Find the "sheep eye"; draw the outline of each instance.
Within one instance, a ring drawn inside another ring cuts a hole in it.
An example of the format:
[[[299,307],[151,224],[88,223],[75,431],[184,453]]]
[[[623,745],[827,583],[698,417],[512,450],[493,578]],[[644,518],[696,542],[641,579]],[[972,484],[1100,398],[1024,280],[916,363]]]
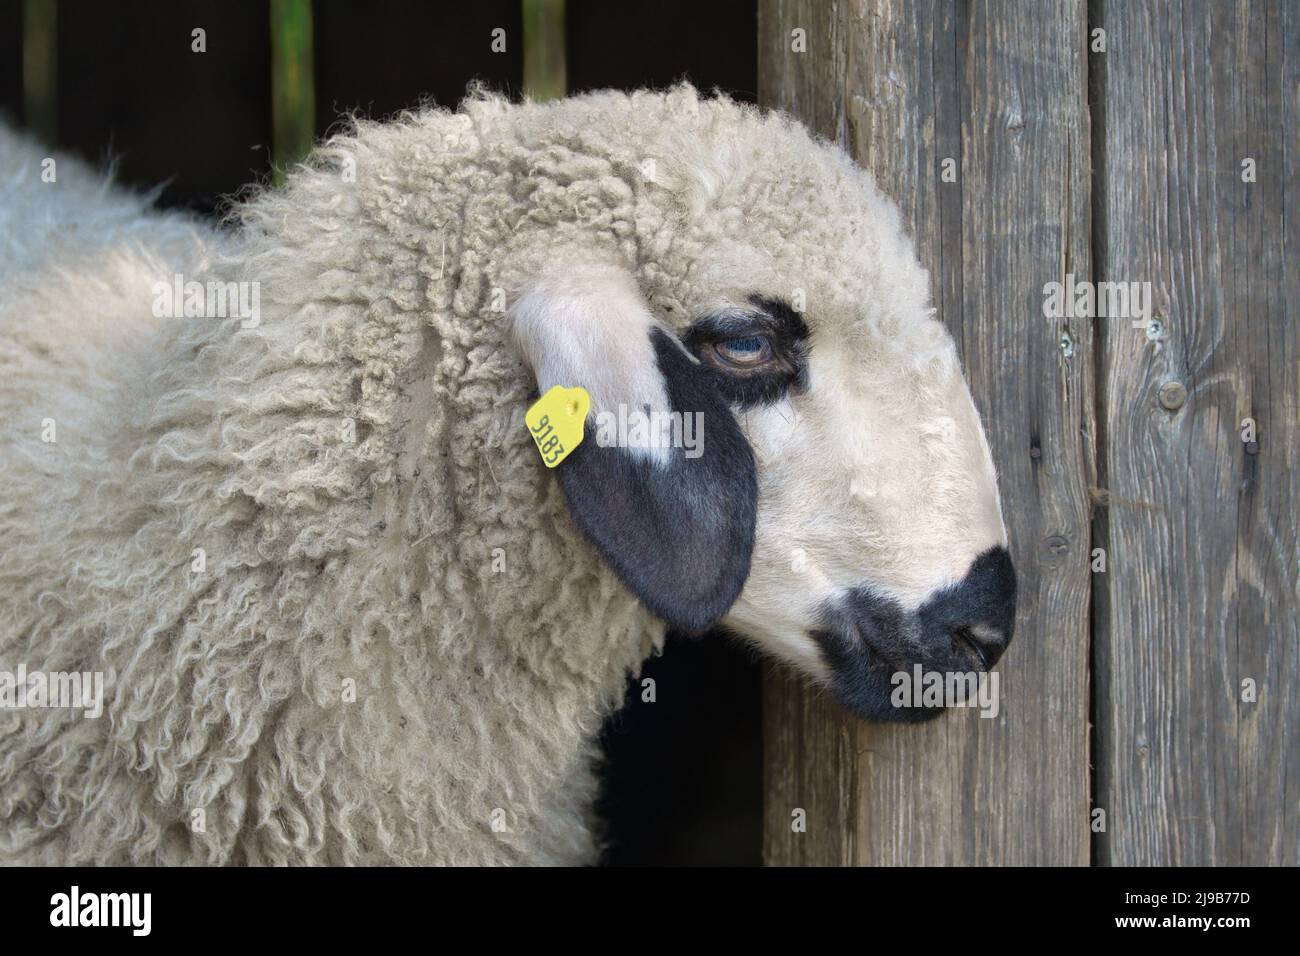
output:
[[[698,318],[682,337],[683,344],[712,374],[712,383],[733,406],[744,409],[775,402],[792,391],[801,392],[807,388],[808,378],[807,360],[810,332],[799,314],[782,300],[750,296],[751,308],[728,305]]]
[[[721,341],[713,344],[713,349],[724,364],[739,368],[750,368],[763,364],[772,358],[772,347],[770,341],[764,336],[747,336]]]

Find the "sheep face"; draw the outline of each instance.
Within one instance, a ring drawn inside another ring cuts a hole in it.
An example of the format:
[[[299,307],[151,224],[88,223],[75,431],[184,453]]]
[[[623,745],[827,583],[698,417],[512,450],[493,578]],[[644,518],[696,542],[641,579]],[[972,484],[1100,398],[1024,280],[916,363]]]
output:
[[[935,715],[938,709],[893,707],[894,674],[911,672],[915,663],[932,672],[983,672],[997,660],[1012,635],[1016,578],[1009,560],[993,465],[978,414],[959,369],[954,344],[938,322],[919,309],[911,328],[892,342],[860,313],[849,309],[839,317],[795,312],[767,288],[752,296],[746,307],[728,305],[695,323],[685,338],[733,403],[741,432],[756,456],[758,489],[756,531],[749,576],[722,623],[828,685],[856,713],[878,719],[912,720]]]
[[[991,456],[951,338],[919,301],[910,325],[892,330],[875,327],[864,306],[827,300],[825,311],[796,311],[771,285],[739,298],[725,295],[674,335],[644,303],[632,279],[620,269],[573,262],[521,298],[516,328],[538,370],[539,386],[582,383],[593,397],[585,442],[556,470],[574,519],[608,563],[653,612],[682,629],[699,630],[719,622],[831,687],[855,713],[876,719],[923,720],[937,709],[893,706],[894,675],[920,665],[927,671],[983,672],[997,660],[1013,634],[1015,586]]]
[[[515,330],[541,387],[583,384],[593,396],[587,441],[557,470],[572,516],[606,562],[652,611],[679,629],[698,630],[720,623],[831,688],[848,708],[866,718],[911,721],[936,715],[937,707],[894,706],[896,673],[987,671],[1012,638],[1016,588],[990,451],[952,340],[930,307],[929,282],[891,204],[846,156],[783,119],[739,115],[729,105],[695,104],[695,117],[648,149],[665,199],[641,239],[636,267],[580,249],[552,248],[515,309]],[[642,414],[647,420],[640,431],[620,425]],[[677,423],[656,428],[655,414]]]

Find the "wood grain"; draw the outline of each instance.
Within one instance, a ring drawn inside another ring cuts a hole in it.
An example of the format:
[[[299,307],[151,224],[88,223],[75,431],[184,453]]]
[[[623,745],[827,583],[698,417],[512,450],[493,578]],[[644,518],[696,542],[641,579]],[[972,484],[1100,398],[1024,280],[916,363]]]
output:
[[[935,305],[959,344],[973,393],[988,425],[1021,585],[1017,636],[1002,664],[1002,712],[992,721],[962,710],[922,727],[867,726],[846,716],[826,697],[771,669],[765,685],[765,860],[771,864],[1087,864],[1089,860],[1089,485],[1093,477],[1093,329],[1087,321],[1043,318],[1043,286],[1068,274],[1090,279],[1090,131],[1088,118],[1084,2],[966,4],[952,0],[821,3],[814,0],[761,0],[759,7],[759,102],[787,110],[848,148],[899,205],[932,276]],[[941,161],[957,159],[958,182],[941,182]],[[791,813],[798,807],[807,813],[807,833],[791,832]],[[807,53],[791,51],[791,29],[806,30]],[[1072,355],[1060,348],[1063,331],[1071,337]]]
[[[1300,502],[1300,343],[1294,313],[1299,290],[1300,14],[1295,3],[1107,3],[1101,16],[1108,38],[1104,75],[1103,167],[1098,201],[1099,271],[1108,279],[1151,282],[1165,337],[1154,342],[1122,321],[1105,326],[1102,402],[1107,427],[1102,465],[1109,488],[1109,627],[1098,635],[1098,804],[1107,810],[1109,828],[1098,839],[1098,861],[1115,864],[1300,864],[1300,634],[1297,630],[1297,506]],[[1163,408],[1156,395],[1169,381],[1184,384],[1188,398],[1176,411]],[[1240,438],[1240,422],[1249,416],[1259,424],[1258,454],[1250,454]],[[1241,687],[1247,677],[1258,684],[1258,702],[1242,702]],[[1242,182],[1242,160],[1255,159],[1257,182]]]

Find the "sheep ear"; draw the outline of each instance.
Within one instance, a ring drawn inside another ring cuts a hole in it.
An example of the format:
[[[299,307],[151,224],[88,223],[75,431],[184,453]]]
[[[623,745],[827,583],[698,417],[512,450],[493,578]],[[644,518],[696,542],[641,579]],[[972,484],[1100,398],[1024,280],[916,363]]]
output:
[[[670,411],[678,418],[684,445],[688,436],[694,447],[669,447],[646,455],[647,449],[602,444],[601,429],[618,435],[618,418],[587,425],[585,439],[556,470],[572,517],[614,572],[651,611],[671,625],[689,631],[704,631],[724,615],[738,596],[748,576],[754,538],[757,490],[754,457],[729,408],[707,379],[702,369],[663,331],[652,332],[659,368],[665,381]],[[636,432],[636,419],[626,431]]]
[[[694,357],[654,321],[628,274],[625,279],[605,275],[606,282],[592,282],[533,291],[515,308],[515,332],[536,373],[541,393],[557,384],[586,387],[593,400],[582,443],[555,469],[573,520],[614,573],[652,612],[678,630],[704,631],[725,614],[739,594],[749,573],[755,528],[757,489],[754,456],[728,405]]]

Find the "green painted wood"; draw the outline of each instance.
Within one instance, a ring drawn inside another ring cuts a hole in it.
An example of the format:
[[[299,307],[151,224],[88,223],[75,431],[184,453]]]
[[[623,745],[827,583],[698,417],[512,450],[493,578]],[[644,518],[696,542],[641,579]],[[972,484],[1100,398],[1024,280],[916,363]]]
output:
[[[273,143],[273,163],[277,183],[282,180],[286,169],[306,156],[312,148],[315,129],[315,81],[313,61],[313,17],[311,0],[270,0],[271,39],[271,80]]]
[[[25,125],[48,145],[58,144],[57,54],[58,0],[24,0],[23,7],[22,59],[23,115]]]
[[[542,101],[564,97],[567,88],[566,73],[565,6],[564,0],[522,0],[523,24],[523,82],[525,95],[534,100]]]

